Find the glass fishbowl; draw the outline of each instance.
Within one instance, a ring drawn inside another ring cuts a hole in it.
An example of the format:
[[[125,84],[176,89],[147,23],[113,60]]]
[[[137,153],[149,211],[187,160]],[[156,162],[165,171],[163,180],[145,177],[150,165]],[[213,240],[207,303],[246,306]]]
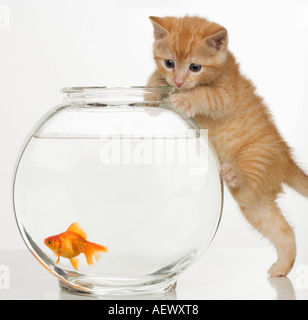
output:
[[[36,259],[59,280],[60,288],[83,294],[105,295],[146,294],[159,293],[174,289],[178,276],[196,261],[210,244],[218,227],[222,211],[223,191],[218,160],[213,149],[207,139],[207,130],[201,130],[194,121],[169,105],[169,99],[174,89],[167,87],[140,87],[120,88],[98,87],[73,87],[61,89],[65,96],[63,104],[49,111],[38,123],[29,136],[18,160],[14,178],[13,195],[15,215],[20,232],[27,246]]]

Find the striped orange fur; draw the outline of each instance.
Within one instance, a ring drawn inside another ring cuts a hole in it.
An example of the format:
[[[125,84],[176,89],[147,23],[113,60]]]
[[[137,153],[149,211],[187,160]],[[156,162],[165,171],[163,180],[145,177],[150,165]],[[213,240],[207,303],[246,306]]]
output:
[[[277,250],[278,258],[269,270],[270,276],[286,276],[291,269],[295,260],[296,252],[295,237],[292,229],[285,219],[276,203],[277,196],[282,190],[282,185],[287,184],[303,195],[308,197],[308,177],[297,165],[292,157],[290,149],[281,136],[274,124],[268,109],[265,105],[262,98],[256,94],[255,88],[251,81],[240,73],[238,64],[233,55],[228,49],[228,39],[227,30],[218,24],[214,23],[202,18],[185,16],[181,18],[173,17],[150,17],[154,30],[154,43],[153,47],[154,57],[157,67],[148,82],[148,86],[158,86],[167,85],[175,87],[176,91],[171,98],[171,103],[195,119],[201,127],[209,130],[209,136],[217,152],[221,165],[222,176],[248,222],[257,229],[260,233],[271,241]],[[196,69],[201,68],[197,72],[190,69]]]

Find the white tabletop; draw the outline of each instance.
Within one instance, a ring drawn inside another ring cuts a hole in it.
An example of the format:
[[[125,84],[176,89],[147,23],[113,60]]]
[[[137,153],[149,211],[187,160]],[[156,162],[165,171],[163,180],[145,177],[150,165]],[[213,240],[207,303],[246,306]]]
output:
[[[199,300],[214,299],[308,299],[308,257],[305,249],[299,249],[296,264],[287,278],[268,278],[266,271],[276,257],[273,249],[269,247],[251,248],[247,247],[237,248],[220,248],[213,245],[196,263],[179,277],[176,291],[172,293],[153,298],[158,299]],[[60,290],[57,279],[40,265],[34,258],[28,250],[1,250],[0,255],[0,300],[13,299],[90,299],[72,294]],[[122,299],[144,299],[140,297],[118,297]]]

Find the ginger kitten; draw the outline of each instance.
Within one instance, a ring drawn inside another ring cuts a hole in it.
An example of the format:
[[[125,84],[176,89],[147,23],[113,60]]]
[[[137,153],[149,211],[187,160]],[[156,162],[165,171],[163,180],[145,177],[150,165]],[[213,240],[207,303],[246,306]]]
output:
[[[249,223],[273,243],[277,251],[278,258],[268,271],[272,277],[286,276],[293,266],[296,254],[295,236],[292,229],[285,219],[276,203],[277,196],[282,190],[282,185],[286,184],[308,198],[308,176],[300,169],[292,158],[290,149],[277,130],[261,97],[256,94],[254,85],[240,73],[238,64],[227,46],[228,42],[227,29],[203,18],[186,16],[181,18],[171,17],[150,17],[154,30],[154,39],[153,52],[157,68],[148,81],[148,86],[173,86],[177,91],[171,96],[171,104],[196,120],[202,128],[208,129],[209,137],[217,152],[221,165],[221,173],[229,189]]]

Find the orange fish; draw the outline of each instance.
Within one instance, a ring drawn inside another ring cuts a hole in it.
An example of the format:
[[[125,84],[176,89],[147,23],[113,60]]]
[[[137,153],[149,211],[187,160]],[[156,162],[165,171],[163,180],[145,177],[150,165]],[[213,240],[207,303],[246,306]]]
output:
[[[79,262],[78,261],[77,256],[82,253],[85,255],[88,265],[94,265],[92,258],[93,254],[97,262],[100,257],[100,252],[107,252],[107,247],[103,246],[90,242],[86,240],[87,236],[80,226],[76,221],[64,232],[54,236],[49,237],[44,240],[45,245],[53,251],[58,257],[56,263],[59,263],[60,259],[60,256],[70,259],[72,265],[77,271]]]

